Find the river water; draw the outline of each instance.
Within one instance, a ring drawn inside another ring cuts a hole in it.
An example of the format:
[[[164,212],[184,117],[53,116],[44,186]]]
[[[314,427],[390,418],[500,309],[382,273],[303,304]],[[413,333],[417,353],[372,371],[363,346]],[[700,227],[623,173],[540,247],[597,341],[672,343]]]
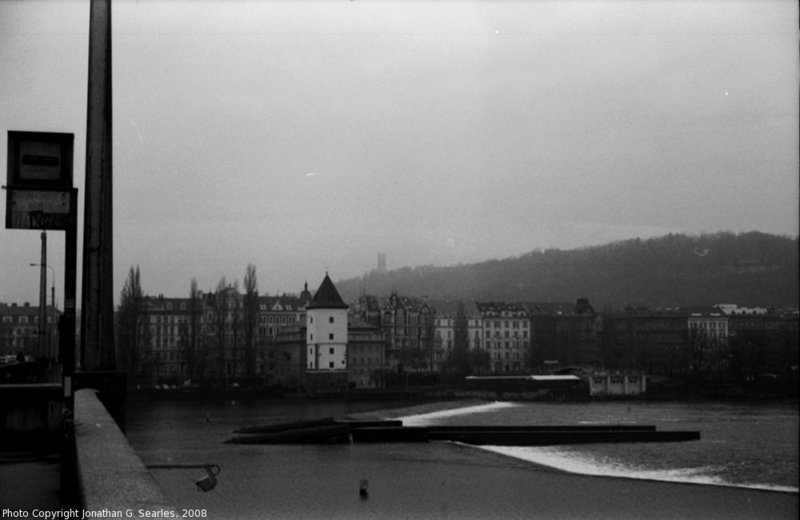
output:
[[[645,481],[666,481],[697,484],[686,489],[705,489],[705,495],[726,487],[778,491],[792,496],[798,492],[798,409],[792,405],[616,402],[588,403],[487,402],[433,403],[407,408],[408,403],[349,403],[284,399],[247,402],[155,402],[129,410],[127,436],[146,464],[217,464],[222,468],[217,489],[209,493],[195,492],[194,481],[202,476],[203,470],[153,470],[153,475],[176,506],[196,510],[208,518],[350,518],[485,517],[490,510],[499,517],[528,517],[532,499],[524,495],[548,473],[561,472],[619,477],[641,481],[637,488],[647,492]],[[660,430],[700,430],[700,441],[673,443],[600,444],[550,447],[469,447],[452,443],[306,446],[223,445],[236,428],[328,416],[374,418],[403,418],[405,425],[456,424],[474,425],[601,424],[653,424]],[[358,486],[363,479],[369,482],[370,500],[357,500]],[[539,496],[536,506],[561,511]],[[599,503],[604,498],[598,494],[585,500]],[[574,479],[561,486],[565,495]],[[484,497],[493,497],[495,504],[487,504]],[[667,511],[671,506],[668,501],[660,506]]]
[[[661,431],[680,430],[701,431],[701,441],[678,443],[647,443],[601,444],[549,447],[482,447],[489,450],[574,473],[632,478],[798,492],[798,411],[796,406],[782,405],[712,403],[641,403],[617,402],[566,404],[501,402],[469,409],[437,412],[404,418],[404,425],[454,424],[495,425],[540,424],[653,424]]]

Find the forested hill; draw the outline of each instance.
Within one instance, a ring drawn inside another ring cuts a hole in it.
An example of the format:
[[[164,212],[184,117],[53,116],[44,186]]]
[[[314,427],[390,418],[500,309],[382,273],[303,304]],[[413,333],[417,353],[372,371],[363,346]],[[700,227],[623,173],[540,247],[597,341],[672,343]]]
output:
[[[386,297],[395,288],[400,295],[452,300],[565,302],[586,297],[598,311],[630,304],[655,307],[702,306],[720,303],[735,303],[741,306],[798,307],[798,239],[753,232],[739,234],[721,233],[690,236],[672,234],[654,239],[634,239],[581,249],[534,251],[518,257],[472,264],[444,267],[426,266],[413,268],[407,267],[382,273],[375,271],[360,278],[338,281],[337,287],[345,301],[352,301],[363,293]]]

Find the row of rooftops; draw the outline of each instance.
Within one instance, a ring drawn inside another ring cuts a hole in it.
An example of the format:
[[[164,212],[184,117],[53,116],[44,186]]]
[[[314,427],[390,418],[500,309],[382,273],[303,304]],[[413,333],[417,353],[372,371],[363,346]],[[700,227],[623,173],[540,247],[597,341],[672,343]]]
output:
[[[392,302],[391,297],[379,300],[373,296],[363,297],[349,306],[344,302],[330,280],[326,278],[330,283],[323,283],[313,298],[307,289],[300,295],[258,296],[259,311],[298,313],[310,308],[349,308],[355,312],[365,304],[378,312],[386,311],[399,303],[408,312],[419,312],[424,308],[437,315],[455,317],[461,305],[466,316],[501,317],[549,316],[596,316],[596,312],[586,299],[578,299],[576,303],[556,302],[525,302],[519,303],[434,300],[424,300],[411,297],[401,297]],[[780,309],[773,307],[740,307],[735,304],[720,304],[706,307],[670,307],[662,308],[640,307],[626,307],[608,314],[613,316],[644,317],[729,317],[734,318],[768,316],[798,316],[798,309]],[[160,295],[146,298],[148,310],[164,313],[183,314],[189,310],[189,298],[170,298]],[[32,306],[28,301],[21,305],[14,303],[9,304],[0,302],[0,315],[31,315],[38,312],[38,306]],[[208,298],[209,294],[204,292],[204,297]]]
[[[461,308],[467,316],[506,317],[525,317],[531,315],[596,315],[595,311],[585,298],[578,299],[576,303],[558,302],[516,302],[435,300],[407,297],[399,297],[394,292],[391,296],[382,299],[369,295],[363,295],[350,307],[357,310],[376,313],[390,311],[399,306],[408,312],[421,312],[425,310],[432,310],[436,315],[455,316]]]
[[[38,314],[39,306],[31,306],[29,302],[25,302],[22,306],[15,303],[8,304],[0,302],[0,316],[13,315],[22,315],[20,316]],[[45,308],[48,312],[54,308],[50,305],[46,305]]]
[[[358,314],[380,313],[391,312],[399,307],[407,312],[430,313],[446,316],[456,316],[461,308],[466,316],[499,317],[554,316],[594,316],[598,314],[586,298],[578,298],[575,303],[553,302],[496,302],[431,300],[398,295],[394,290],[389,297],[379,300],[376,296],[363,295],[351,306],[346,304],[327,273],[314,295],[309,292],[307,282],[300,296],[258,296],[257,300],[260,312],[301,312],[305,310],[319,308],[348,309]],[[680,316],[703,317],[781,315],[798,315],[798,309],[784,310],[759,307],[749,308],[731,304],[719,304],[711,307],[678,307],[670,308],[626,307],[610,314],[620,316]],[[191,303],[190,298],[167,298],[160,295],[156,297],[147,296],[145,301],[149,311],[181,314],[187,312]],[[37,309],[27,302],[23,305],[0,303],[0,315],[28,314]],[[233,285],[226,288],[229,297],[243,297]],[[215,293],[200,293],[201,298],[210,303],[214,303]]]

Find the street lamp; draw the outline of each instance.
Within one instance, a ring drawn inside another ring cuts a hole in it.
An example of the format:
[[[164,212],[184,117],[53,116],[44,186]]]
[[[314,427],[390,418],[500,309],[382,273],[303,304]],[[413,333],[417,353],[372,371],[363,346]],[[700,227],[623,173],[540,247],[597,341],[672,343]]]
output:
[[[52,316],[55,317],[55,270],[47,264],[39,263],[30,263],[30,267],[46,267],[51,270],[52,274],[51,297]],[[44,321],[46,316],[44,307],[46,307],[46,302],[42,301],[40,304],[40,316],[39,332],[40,336],[46,334]],[[49,333],[48,349],[51,351],[47,353],[48,355],[52,354],[53,348],[53,334],[52,328],[54,324],[51,323]],[[42,296],[44,293],[44,289],[42,286],[41,292]],[[42,355],[43,351],[39,353]],[[41,350],[41,343],[40,346],[40,350]]]
[[[195,482],[198,491],[208,492],[215,488],[217,484],[216,476],[220,473],[221,470],[219,465],[213,464],[152,464],[145,467],[149,469],[205,469],[206,475]]]
[[[51,306],[54,310],[55,308],[55,269],[47,264],[44,264],[44,266],[50,269],[52,273],[51,294]],[[28,264],[32,267],[41,267],[43,264],[33,263]]]

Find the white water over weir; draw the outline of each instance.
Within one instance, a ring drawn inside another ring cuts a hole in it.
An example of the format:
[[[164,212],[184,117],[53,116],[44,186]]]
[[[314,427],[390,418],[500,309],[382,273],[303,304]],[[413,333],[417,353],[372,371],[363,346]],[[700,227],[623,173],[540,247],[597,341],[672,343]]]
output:
[[[492,412],[508,408],[519,406],[517,403],[507,402],[493,402],[484,404],[439,411],[400,417],[398,419],[402,420],[404,426],[426,426],[435,423],[436,419],[481,413]]]

